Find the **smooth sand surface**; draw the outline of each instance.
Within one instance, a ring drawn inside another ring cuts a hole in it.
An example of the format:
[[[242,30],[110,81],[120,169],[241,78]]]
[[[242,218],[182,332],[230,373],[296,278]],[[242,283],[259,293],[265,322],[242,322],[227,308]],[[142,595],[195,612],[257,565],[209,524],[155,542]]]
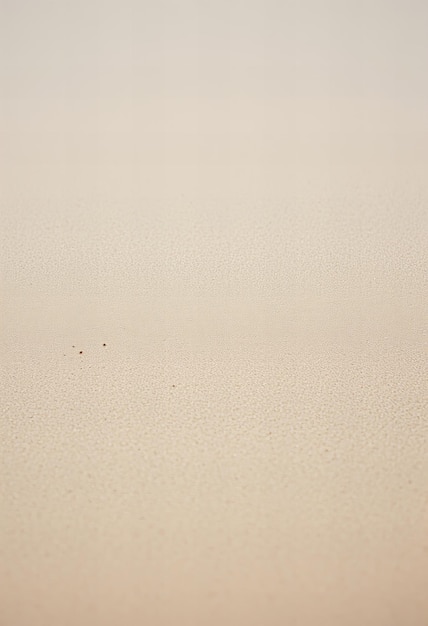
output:
[[[175,1],[99,0],[47,1],[0,2],[0,626],[427,626],[428,622],[428,210],[428,38],[428,5],[420,0],[298,1],[254,0]]]
[[[0,609],[4,626],[105,625],[311,625],[424,626],[428,612],[428,459],[426,294],[426,216],[417,197],[403,193],[363,196],[352,190],[347,194],[308,196],[260,206],[245,200],[225,210],[220,202],[154,206],[152,202],[60,206],[54,202],[11,204],[3,211],[2,402]]]

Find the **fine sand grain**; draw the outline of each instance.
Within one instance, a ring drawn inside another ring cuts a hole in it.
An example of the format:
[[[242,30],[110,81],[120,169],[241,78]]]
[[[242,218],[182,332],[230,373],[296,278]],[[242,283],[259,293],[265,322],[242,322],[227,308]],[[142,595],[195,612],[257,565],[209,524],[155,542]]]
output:
[[[423,626],[428,610],[426,587],[428,572],[428,463],[426,293],[426,231],[415,201],[410,196],[401,211],[380,200],[371,212],[353,213],[352,201],[342,210],[333,198],[317,210],[295,200],[273,212],[231,211],[219,225],[214,206],[197,218],[182,209],[152,212],[120,206],[120,214],[106,203],[99,214],[45,207],[37,214],[7,212],[3,252],[6,266],[2,307],[1,536],[0,586],[2,623],[6,626],[103,625],[298,624]]]
[[[131,0],[52,2],[0,2],[0,626],[428,626],[428,279],[428,72],[428,4],[414,0],[324,1],[231,0],[139,2]]]

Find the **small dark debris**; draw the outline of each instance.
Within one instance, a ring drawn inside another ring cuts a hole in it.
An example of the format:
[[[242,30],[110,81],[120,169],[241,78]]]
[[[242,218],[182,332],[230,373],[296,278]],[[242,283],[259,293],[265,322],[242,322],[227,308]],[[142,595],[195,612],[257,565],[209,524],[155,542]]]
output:
[[[80,351],[79,354],[83,354],[83,351]]]
[[[73,345],[72,348],[75,348],[75,345]]]
[[[106,347],[106,343],[103,343],[103,346]]]
[[[177,386],[175,384],[171,384],[173,385],[171,386],[175,388]]]

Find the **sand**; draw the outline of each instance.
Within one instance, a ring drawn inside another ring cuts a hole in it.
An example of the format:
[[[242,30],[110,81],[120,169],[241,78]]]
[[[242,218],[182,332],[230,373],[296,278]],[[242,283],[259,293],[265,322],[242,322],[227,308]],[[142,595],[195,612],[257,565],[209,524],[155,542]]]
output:
[[[317,192],[259,205],[244,199],[226,209],[222,201],[165,204],[147,201],[59,205],[55,201],[14,203],[3,211],[2,389],[0,609],[4,626],[103,625],[298,624],[423,626],[428,610],[426,587],[428,576],[428,458],[426,292],[426,217],[416,198],[404,190],[392,203],[389,193],[360,197],[356,191],[326,195]]]
[[[427,5],[421,2],[374,0],[367,2],[193,1],[136,2],[129,0],[0,3],[0,626],[428,626],[428,386],[427,349],[428,177]]]

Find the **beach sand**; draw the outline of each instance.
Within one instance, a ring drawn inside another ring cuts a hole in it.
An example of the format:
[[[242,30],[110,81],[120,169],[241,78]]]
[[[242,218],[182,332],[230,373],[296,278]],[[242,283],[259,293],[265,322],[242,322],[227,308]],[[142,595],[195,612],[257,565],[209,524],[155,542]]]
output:
[[[3,211],[4,284],[2,308],[1,535],[0,586],[2,623],[6,626],[182,624],[422,625],[428,613],[426,586],[428,571],[427,515],[428,437],[426,365],[426,218],[411,196],[391,206],[388,194],[373,206],[356,195],[344,208],[342,195],[323,202],[302,198],[258,208],[248,202],[221,214],[221,204],[153,208],[151,203],[62,208],[46,202],[34,211],[24,205]]]
[[[1,6],[0,227],[0,626],[426,626],[428,622],[428,374],[427,364],[428,144],[426,71],[428,10],[423,3],[395,2],[211,2],[23,2]]]

